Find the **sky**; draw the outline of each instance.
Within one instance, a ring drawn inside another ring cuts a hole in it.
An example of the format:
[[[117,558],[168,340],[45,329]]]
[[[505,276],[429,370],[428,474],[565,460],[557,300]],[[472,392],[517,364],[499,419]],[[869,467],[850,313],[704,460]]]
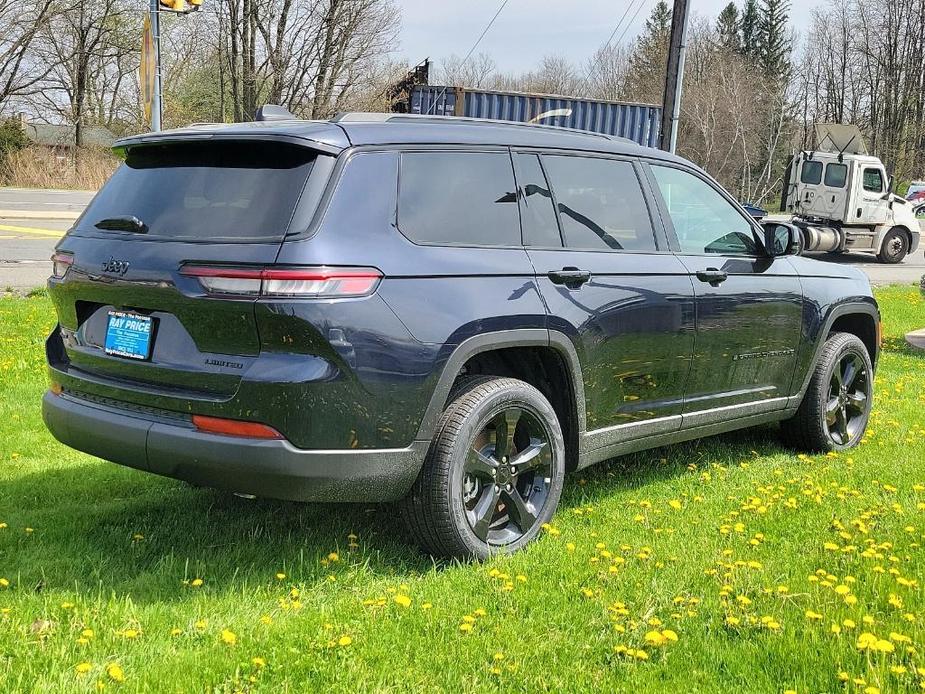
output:
[[[584,63],[610,36],[627,7],[629,0],[510,0],[476,51],[491,55],[501,72],[523,72],[536,66],[544,55],[561,55],[578,64]],[[452,54],[465,55],[501,4],[501,0],[396,0],[402,11],[401,47],[396,56],[416,65],[428,56],[436,62]],[[798,33],[804,33],[813,1],[797,0],[791,10],[791,21]],[[729,0],[691,0],[691,12],[714,18]],[[629,42],[641,29],[656,0],[643,0],[643,7],[623,38],[624,43]],[[619,38],[628,23],[625,19],[615,38]],[[635,13],[636,3],[626,20]]]

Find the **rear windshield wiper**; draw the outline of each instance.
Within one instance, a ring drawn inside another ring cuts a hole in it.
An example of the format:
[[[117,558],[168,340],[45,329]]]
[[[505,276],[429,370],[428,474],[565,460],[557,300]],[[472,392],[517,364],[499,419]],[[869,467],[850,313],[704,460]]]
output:
[[[147,233],[148,229],[147,225],[141,220],[135,216],[131,215],[104,218],[93,225],[98,229],[124,231],[136,233]]]

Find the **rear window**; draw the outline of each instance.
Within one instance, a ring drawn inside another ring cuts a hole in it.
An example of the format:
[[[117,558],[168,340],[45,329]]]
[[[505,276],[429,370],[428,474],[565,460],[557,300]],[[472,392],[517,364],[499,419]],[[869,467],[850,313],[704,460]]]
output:
[[[196,241],[271,241],[282,240],[314,162],[315,154],[306,148],[273,142],[191,142],[137,147],[129,151],[125,162],[115,173],[89,206],[79,225],[86,230],[113,218],[134,216],[147,226],[146,237]]]
[[[834,163],[830,163],[826,165],[825,176],[825,185],[829,187],[841,188],[845,186],[847,175],[847,165]]]
[[[801,170],[801,182],[810,185],[818,185],[822,179],[823,166],[821,162],[815,161],[804,161]]]
[[[511,158],[506,152],[413,152],[401,154],[398,224],[403,234],[414,242],[446,245],[521,246],[519,218]]]

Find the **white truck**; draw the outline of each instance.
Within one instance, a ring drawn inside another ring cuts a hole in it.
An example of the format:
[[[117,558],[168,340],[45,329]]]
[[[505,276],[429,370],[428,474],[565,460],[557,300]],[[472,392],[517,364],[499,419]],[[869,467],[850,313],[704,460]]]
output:
[[[892,184],[881,161],[867,153],[859,131],[853,126],[816,124],[818,149],[810,151],[800,151],[791,159],[785,178],[781,210],[793,216],[792,222],[802,231],[802,250],[836,253],[855,251],[875,253],[880,263],[900,263],[907,254],[916,251],[920,242],[920,229],[913,204],[892,192]]]

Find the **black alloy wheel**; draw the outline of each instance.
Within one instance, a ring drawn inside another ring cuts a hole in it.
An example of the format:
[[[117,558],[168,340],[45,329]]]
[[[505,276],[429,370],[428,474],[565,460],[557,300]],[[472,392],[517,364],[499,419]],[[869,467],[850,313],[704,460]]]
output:
[[[831,439],[837,445],[844,446],[856,437],[866,424],[871,393],[871,380],[866,364],[859,354],[848,352],[839,361],[832,373],[829,390],[829,397],[826,407],[826,428]]]
[[[516,551],[532,541],[554,514],[562,491],[565,468],[565,443],[558,416],[547,398],[533,386],[517,379],[492,376],[462,377],[453,389],[418,477],[401,506],[403,516],[414,539],[432,555],[464,559],[484,559],[494,554]]]
[[[518,406],[510,406],[497,413],[479,432],[470,446],[464,465],[461,492],[469,525],[476,537],[492,546],[503,546],[515,542],[533,529],[549,496],[553,467],[549,431],[536,416]]]

